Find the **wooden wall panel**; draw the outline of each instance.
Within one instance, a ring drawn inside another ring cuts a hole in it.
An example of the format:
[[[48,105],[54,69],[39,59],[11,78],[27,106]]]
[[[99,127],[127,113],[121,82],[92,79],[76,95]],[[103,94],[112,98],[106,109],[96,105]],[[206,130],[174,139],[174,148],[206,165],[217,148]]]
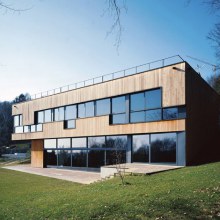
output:
[[[202,79],[200,75],[195,72],[190,66],[186,66],[186,109],[187,113],[186,126],[186,165],[195,165],[209,162],[220,161],[220,96]]]
[[[178,105],[185,105],[185,63],[175,64],[175,65],[162,68],[122,78],[78,89],[34,100],[23,103],[17,104],[15,108],[14,106],[12,111],[13,115],[19,114],[23,114],[23,125],[29,125],[34,123],[34,111],[56,107],[70,104],[77,103],[98,99],[120,95],[154,88],[158,87],[162,87],[163,93],[162,102],[163,100],[163,107]],[[180,71],[173,69],[174,66],[184,71]]]
[[[43,140],[32,140],[31,149],[31,166],[34,167],[38,167],[43,168],[43,157],[44,159],[43,150]]]
[[[19,134],[13,134],[13,140],[38,139],[50,138],[65,137],[74,137],[87,136],[110,135],[127,134],[150,133],[164,132],[181,131],[185,131],[185,119],[180,120],[162,121],[158,122],[138,123],[134,124],[114,125],[109,125],[109,116],[101,116],[99,117],[88,118],[82,119],[76,119],[76,129],[63,129],[63,122],[55,122],[44,124],[43,127],[44,132],[29,133]]]

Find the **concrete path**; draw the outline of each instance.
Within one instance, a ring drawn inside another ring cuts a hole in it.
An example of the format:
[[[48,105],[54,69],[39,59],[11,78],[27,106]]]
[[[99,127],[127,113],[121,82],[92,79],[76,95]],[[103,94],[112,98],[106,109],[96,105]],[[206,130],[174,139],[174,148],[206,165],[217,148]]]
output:
[[[58,179],[70,181],[83,184],[88,184],[101,180],[101,176],[99,172],[82,171],[76,170],[68,170],[52,168],[36,168],[32,167],[29,165],[18,165],[14,166],[10,166],[4,167],[3,168],[17,171],[44,176]]]
[[[138,163],[127,163],[125,164],[119,164],[121,165],[117,167],[119,167],[127,173],[134,174],[144,175],[148,175],[166,171],[181,168],[181,166],[167,165],[150,164]],[[112,176],[118,172],[115,166],[116,165],[108,165],[110,166],[105,166],[101,167],[101,177],[104,179],[109,177]]]

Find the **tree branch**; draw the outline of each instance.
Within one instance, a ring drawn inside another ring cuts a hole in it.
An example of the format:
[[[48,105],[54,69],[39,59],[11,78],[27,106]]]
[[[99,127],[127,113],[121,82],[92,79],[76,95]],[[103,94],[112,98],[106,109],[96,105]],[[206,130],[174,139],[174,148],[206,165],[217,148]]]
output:
[[[114,32],[116,32],[116,35],[115,42],[114,46],[116,46],[117,50],[118,51],[121,41],[122,31],[123,33],[123,28],[121,24],[121,14],[122,10],[128,11],[127,10],[125,6],[126,5],[124,0],[122,1],[122,5],[120,6],[118,2],[118,0],[108,0],[108,9],[107,9],[111,15],[114,19],[113,23],[110,29],[107,33],[107,37],[108,36]]]
[[[3,8],[10,11],[17,12],[21,12],[26,11],[31,9],[33,7],[21,9],[11,7],[11,6],[4,3],[5,2],[0,1],[0,8]]]

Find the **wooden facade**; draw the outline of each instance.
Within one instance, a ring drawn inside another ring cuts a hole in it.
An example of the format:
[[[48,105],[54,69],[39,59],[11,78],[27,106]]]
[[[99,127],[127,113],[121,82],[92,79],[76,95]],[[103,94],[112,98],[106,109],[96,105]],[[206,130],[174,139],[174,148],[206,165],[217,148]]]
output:
[[[163,92],[162,103],[163,107],[181,105],[185,105],[185,76],[184,72],[176,70],[173,67],[184,70],[185,68],[185,63],[178,64],[166,67],[149,71],[142,73],[117,79],[110,81],[77,89],[70,91],[57,94],[34,100],[14,105],[17,107],[13,107],[12,114],[15,115],[19,114],[23,114],[23,125],[27,125],[34,124],[34,112],[45,109],[54,108],[60,106],[68,105],[78,103],[110,97],[141,91],[154,88],[162,87],[162,94]]]
[[[44,158],[43,149],[43,140],[41,139],[39,140],[32,140],[31,149],[31,165],[32,167],[36,167],[43,168],[43,156]]]

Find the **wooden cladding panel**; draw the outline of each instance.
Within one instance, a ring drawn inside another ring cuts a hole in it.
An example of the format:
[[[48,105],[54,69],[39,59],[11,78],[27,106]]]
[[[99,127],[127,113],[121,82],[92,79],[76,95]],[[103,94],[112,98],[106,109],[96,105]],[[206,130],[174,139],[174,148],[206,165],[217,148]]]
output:
[[[43,140],[32,140],[31,149],[31,166],[34,167],[38,167],[43,168]]]
[[[34,100],[23,103],[17,104],[13,109],[13,115],[19,114],[23,114],[23,125],[28,125],[34,123],[34,111],[38,111],[43,109],[54,108],[54,107],[67,105],[75,103],[85,102],[90,100],[94,100],[103,98],[116,96],[124,94],[136,92],[159,87],[162,87],[163,95],[162,99],[163,103],[163,107],[178,105],[185,105],[185,63],[181,63],[175,65],[162,68],[122,78],[78,89]],[[180,71],[173,69],[174,66],[184,71]]]
[[[44,124],[43,127],[44,132],[29,133],[19,134],[12,134],[13,140],[37,139],[51,138],[64,137],[97,136],[102,135],[111,135],[130,134],[149,133],[164,132],[181,131],[185,131],[185,119],[179,120],[165,121],[145,123],[130,124],[118,125],[109,125],[109,116],[100,116],[102,117],[97,117],[81,119],[76,120],[76,129],[63,129],[63,122],[56,122]]]

